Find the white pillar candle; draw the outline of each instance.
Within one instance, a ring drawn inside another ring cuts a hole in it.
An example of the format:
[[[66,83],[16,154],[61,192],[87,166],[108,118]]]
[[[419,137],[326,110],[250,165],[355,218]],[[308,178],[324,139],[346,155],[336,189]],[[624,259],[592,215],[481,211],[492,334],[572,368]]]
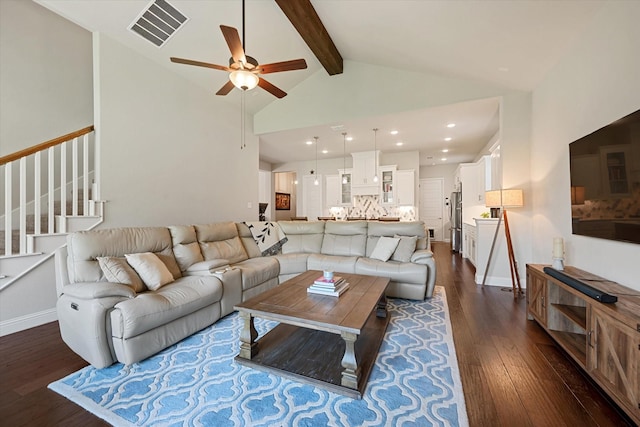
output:
[[[563,238],[559,237],[555,237],[553,241],[553,257],[558,258],[562,258],[564,254],[564,249]]]

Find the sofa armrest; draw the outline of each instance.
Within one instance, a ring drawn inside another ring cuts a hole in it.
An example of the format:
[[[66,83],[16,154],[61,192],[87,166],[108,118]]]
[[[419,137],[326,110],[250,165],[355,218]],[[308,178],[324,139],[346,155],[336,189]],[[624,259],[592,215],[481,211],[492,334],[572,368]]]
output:
[[[136,293],[130,286],[118,283],[102,282],[92,282],[90,283],[77,283],[64,286],[62,290],[62,294],[69,296],[86,300],[111,297],[135,298]]]
[[[416,250],[412,255],[410,261],[414,263],[422,264],[426,264],[429,260],[433,258],[433,253],[431,250],[425,249],[421,249],[423,250]]]
[[[229,261],[225,259],[214,259],[198,262],[193,264],[183,273],[188,276],[191,275],[209,275],[214,273],[217,271],[223,271],[229,267]]]

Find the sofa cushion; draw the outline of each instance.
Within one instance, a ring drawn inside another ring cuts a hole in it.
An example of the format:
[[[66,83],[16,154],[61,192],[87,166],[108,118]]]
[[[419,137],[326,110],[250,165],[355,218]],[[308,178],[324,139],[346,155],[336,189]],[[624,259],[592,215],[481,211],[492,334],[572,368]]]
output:
[[[130,286],[136,293],[145,291],[147,289],[141,278],[131,266],[127,262],[125,258],[119,257],[97,257],[97,261],[105,276],[106,280],[112,283],[120,283]]]
[[[287,237],[288,241],[282,246],[282,254],[305,253],[319,253],[321,249],[324,235],[325,225],[325,221],[279,221],[278,223]]]
[[[292,274],[299,274],[307,271],[307,267],[308,257],[311,255],[307,253],[294,253],[290,254],[278,254],[273,257],[278,261],[280,267],[279,276],[287,275]]]
[[[379,239],[375,247],[370,256],[370,258],[377,259],[381,261],[385,261],[389,260],[394,253],[397,247],[400,240],[401,239],[397,238],[383,236],[379,238]]]
[[[355,269],[358,258],[357,256],[339,256],[320,254],[310,254],[308,260],[308,270],[318,270],[322,271],[327,270],[331,270],[335,272],[348,273],[356,273]]]
[[[203,255],[205,260],[218,259],[226,259],[232,264],[247,260],[248,256],[240,239],[235,222],[223,222],[203,225],[195,225],[197,238]]]
[[[204,261],[196,235],[196,231],[194,226],[168,226],[172,240],[174,256],[181,271],[185,271],[193,264]]]
[[[428,269],[426,265],[410,263],[403,263],[390,261],[385,262],[373,259],[361,257],[358,260],[355,267],[355,273],[358,274],[387,277],[392,281],[407,283],[414,283],[417,285],[424,285],[427,279]]]
[[[151,252],[156,254],[167,267],[175,279],[181,277],[181,272],[173,253],[173,246],[169,230],[165,227],[136,227],[132,228],[120,228],[74,232],[67,235],[67,262],[69,278],[69,283],[90,282],[100,281],[104,276],[96,258],[105,256],[122,257],[127,253]]]
[[[416,250],[417,236],[400,236],[396,235],[395,237],[399,238],[399,242],[390,260],[401,262],[410,262],[411,256]]]
[[[187,276],[179,279],[163,287],[156,291],[139,294],[134,298],[117,303],[111,313],[112,336],[119,338],[131,338],[177,319],[195,312],[200,309],[215,303],[221,300],[223,291],[221,282],[218,278],[211,276]]]
[[[250,289],[270,280],[278,277],[279,273],[279,263],[272,257],[260,257],[246,260],[235,264],[234,267],[240,269],[242,274],[242,291]]]
[[[156,255],[150,252],[145,253],[129,254],[124,254],[127,261],[140,277],[148,289],[153,291],[157,290],[163,286],[174,281],[174,278],[168,269]]]
[[[365,256],[367,227],[367,221],[351,221],[347,222],[337,221],[328,221],[325,226],[325,232],[320,253],[328,255],[355,256]]]
[[[386,236],[390,237],[397,236],[416,236],[417,238],[416,249],[425,249],[427,244],[426,232],[423,221],[407,222],[386,222],[370,221],[367,232],[366,255],[369,258],[374,249],[380,236]]]
[[[239,222],[241,223],[236,223],[236,225],[240,239],[249,258],[254,258],[262,256],[261,252],[247,225],[243,222]]]

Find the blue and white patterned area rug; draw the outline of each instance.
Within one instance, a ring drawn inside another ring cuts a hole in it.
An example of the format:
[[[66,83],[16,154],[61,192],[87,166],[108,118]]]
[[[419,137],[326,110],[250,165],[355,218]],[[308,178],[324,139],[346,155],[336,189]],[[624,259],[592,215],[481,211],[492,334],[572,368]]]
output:
[[[444,289],[438,286],[432,299],[420,302],[391,298],[388,304],[391,320],[362,399],[356,400],[322,389],[236,364],[234,359],[239,349],[240,318],[235,312],[200,332],[141,362],[128,366],[118,364],[102,369],[87,367],[49,385],[50,388],[115,426],[265,426],[467,426],[468,422]],[[271,329],[276,323],[256,320],[256,327],[261,335]]]

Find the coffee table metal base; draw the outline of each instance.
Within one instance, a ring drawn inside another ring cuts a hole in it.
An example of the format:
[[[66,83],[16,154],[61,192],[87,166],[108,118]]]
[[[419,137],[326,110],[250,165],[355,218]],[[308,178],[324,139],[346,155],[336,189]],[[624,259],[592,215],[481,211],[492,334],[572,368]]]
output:
[[[241,352],[235,359],[237,363],[277,374],[284,377],[326,388],[331,391],[357,399],[361,398],[384,336],[390,317],[385,310],[374,310],[369,317],[360,335],[352,334],[344,332],[340,335],[281,323],[257,341],[255,341],[253,318],[245,313],[240,313],[244,323],[241,339]],[[380,318],[376,314],[385,316]]]

